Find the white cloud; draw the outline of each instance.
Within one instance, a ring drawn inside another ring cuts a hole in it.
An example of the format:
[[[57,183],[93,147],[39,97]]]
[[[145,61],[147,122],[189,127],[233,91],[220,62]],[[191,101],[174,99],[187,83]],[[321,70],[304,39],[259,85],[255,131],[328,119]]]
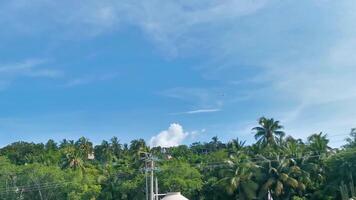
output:
[[[356,43],[354,38],[349,38],[335,39],[328,48],[320,52],[311,59],[302,57],[297,61],[292,64],[291,63],[279,62],[270,67],[271,74],[267,75],[270,79],[271,88],[268,90],[280,96],[287,97],[287,101],[295,103],[290,106],[289,111],[283,113],[279,111],[274,112],[274,116],[281,116],[281,120],[285,122],[286,127],[289,127],[290,132],[295,136],[306,138],[306,136],[316,132],[322,131],[330,135],[339,134],[347,134],[351,128],[356,127],[356,102],[356,88],[355,84],[356,68],[356,60],[351,54],[355,48]],[[335,139],[331,137],[331,144],[336,145],[341,145],[333,142]]]
[[[164,130],[159,133],[155,136],[153,136],[150,140],[150,145],[153,147],[159,146],[164,147],[168,147],[177,146],[181,144],[187,138],[189,134],[188,132],[184,132],[183,128],[180,124],[174,123],[172,124],[171,124],[167,130]]]
[[[181,114],[195,114],[208,113],[219,112],[222,110],[220,109],[216,108],[214,109],[202,109],[192,110],[184,112],[174,113],[172,113],[176,115]]]
[[[221,107],[223,104],[223,99],[224,101],[225,97],[223,94],[223,90],[219,88],[192,88],[176,87],[178,88],[173,88],[160,92],[160,94],[164,96],[181,100],[188,102],[197,107]],[[189,113],[192,114],[194,113]]]
[[[34,59],[29,59],[20,62],[3,64],[0,65],[0,73],[1,75],[6,74],[24,74],[30,71],[34,68],[44,63],[45,61],[46,60]]]
[[[207,39],[208,30],[220,27],[230,21],[232,21],[244,16],[247,16],[256,12],[265,6],[268,0],[231,0],[221,1],[215,0],[203,3],[200,1],[187,1],[183,0],[179,1],[169,1],[153,0],[151,1],[132,1],[132,3],[128,3],[125,8],[128,13],[128,15],[130,22],[137,25],[162,48],[169,51],[172,54],[183,53],[182,49],[186,50],[196,46],[205,47],[212,42]],[[206,35],[205,37],[201,37],[202,33]]]
[[[47,64],[47,60],[43,59],[29,59],[18,62],[8,63],[0,63],[0,90],[4,90],[11,86],[11,84],[19,78],[23,77],[36,78],[46,78],[50,79],[57,78],[61,77],[63,74],[63,72],[59,70],[46,67],[45,64]]]
[[[20,76],[35,77],[54,78],[58,77],[62,75],[61,71],[55,69],[51,69],[47,67],[43,67],[43,65],[47,63],[47,60],[41,59],[28,59],[23,61],[12,63],[6,63],[0,64],[0,76],[4,79],[8,79],[15,78]]]
[[[76,86],[89,84],[93,82],[102,81],[106,81],[114,79],[117,75],[116,73],[112,73],[110,74],[106,74],[91,76],[87,76],[76,78],[70,79],[63,85],[66,87],[71,87]]]
[[[205,113],[218,112],[222,110],[218,109],[199,109],[197,110],[193,110],[185,112],[187,114],[194,114]]]
[[[213,0],[206,2],[202,2],[198,0],[191,0],[165,1],[159,0],[143,1],[137,0],[125,1],[107,0],[109,1],[83,0],[74,1],[66,0],[56,2],[45,0],[35,0],[30,3],[22,0],[15,0],[1,4],[0,9],[0,25],[7,28],[2,34],[11,34],[15,33],[26,34],[38,34],[51,32],[55,35],[66,35],[72,37],[77,34],[82,38],[86,36],[95,36],[99,34],[116,30],[120,27],[129,24],[137,27],[141,30],[161,48],[172,54],[183,53],[182,48],[186,50],[198,44],[202,47],[209,44],[208,40],[201,37],[201,34],[205,34],[207,30],[223,24],[227,21],[233,21],[241,17],[249,15],[256,12],[265,6],[271,0],[224,0],[226,1]]]

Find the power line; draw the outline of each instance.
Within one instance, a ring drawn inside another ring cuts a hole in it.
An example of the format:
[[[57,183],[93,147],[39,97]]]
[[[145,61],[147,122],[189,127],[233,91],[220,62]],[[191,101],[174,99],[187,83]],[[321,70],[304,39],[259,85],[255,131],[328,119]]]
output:
[[[3,187],[0,191],[0,195],[1,194],[12,192],[29,192],[44,189],[48,189],[55,188],[62,185],[70,183],[74,183],[74,181],[61,181],[57,182],[51,182],[35,184],[31,185],[21,186],[15,186],[7,188]]]

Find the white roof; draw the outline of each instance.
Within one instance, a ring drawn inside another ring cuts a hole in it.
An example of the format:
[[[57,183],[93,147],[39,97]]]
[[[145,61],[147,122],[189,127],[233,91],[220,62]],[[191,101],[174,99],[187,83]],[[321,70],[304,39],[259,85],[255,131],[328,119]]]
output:
[[[180,192],[169,192],[171,193],[167,193],[166,196],[161,200],[190,200],[186,198],[187,197],[182,196]]]

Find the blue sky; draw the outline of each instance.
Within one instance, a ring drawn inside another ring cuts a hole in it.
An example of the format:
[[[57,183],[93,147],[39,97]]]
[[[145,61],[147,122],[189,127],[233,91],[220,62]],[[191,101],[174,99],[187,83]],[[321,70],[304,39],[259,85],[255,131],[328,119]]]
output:
[[[260,116],[273,117],[280,120],[288,134],[303,138],[313,133],[322,131],[329,134],[333,145],[338,147],[351,128],[356,127],[356,58],[354,54],[356,50],[356,4],[351,0],[332,1],[328,0],[303,0],[299,1],[283,0],[212,0],[206,1],[190,0],[164,1],[160,0],[140,1],[134,0],[74,1],[32,0],[5,0],[0,2],[0,146],[19,140],[43,142],[51,138],[58,140],[86,136],[96,143],[115,136],[126,142],[136,138],[143,138],[154,145],[174,145],[198,140],[205,141],[216,135],[225,141],[237,137],[253,142],[251,131]]]

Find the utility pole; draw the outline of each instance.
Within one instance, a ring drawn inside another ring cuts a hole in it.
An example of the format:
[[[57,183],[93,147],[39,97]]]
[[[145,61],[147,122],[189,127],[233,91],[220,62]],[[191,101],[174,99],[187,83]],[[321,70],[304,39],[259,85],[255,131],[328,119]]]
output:
[[[156,193],[155,198],[156,196],[155,200],[159,200],[159,196],[158,185],[158,180],[156,176],[155,181],[155,195]]]
[[[147,165],[147,161],[145,161],[145,170],[144,168],[145,172],[145,176],[146,188],[146,200],[149,200],[148,189],[148,180]]]
[[[151,163],[150,169],[151,171],[151,177],[150,192],[151,196],[150,200],[155,200],[154,197],[155,197],[154,192],[154,162],[152,156],[151,157],[151,161],[150,159]]]
[[[139,152],[145,155],[144,162],[145,160],[145,170],[146,188],[146,200],[154,200],[156,199],[156,195],[154,191],[154,186],[155,188],[154,181],[154,175],[155,165],[154,158],[151,153],[145,152]],[[150,184],[148,184],[148,176],[148,172],[150,172]],[[148,189],[148,185],[150,186],[150,189]]]

